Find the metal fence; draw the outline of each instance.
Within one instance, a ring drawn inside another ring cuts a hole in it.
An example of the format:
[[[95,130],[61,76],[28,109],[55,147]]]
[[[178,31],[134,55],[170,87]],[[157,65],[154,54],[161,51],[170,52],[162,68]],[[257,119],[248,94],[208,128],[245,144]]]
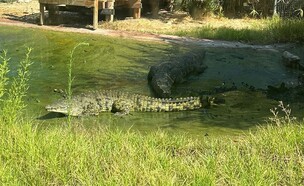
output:
[[[281,17],[303,17],[304,4],[304,0],[275,0],[274,6],[274,13],[279,15]]]
[[[223,11],[224,15],[228,17],[241,17],[245,16],[260,17],[268,17],[276,14],[282,17],[304,17],[304,0],[162,0],[171,3],[169,4],[174,6],[183,10],[190,11],[186,8],[197,6],[205,11],[214,11],[213,9],[208,9],[208,7],[214,7],[214,5],[221,7],[220,10]],[[208,4],[212,4],[212,6],[208,6]],[[143,2],[148,0],[142,0]],[[219,11],[216,9],[215,11]],[[156,0],[149,0],[152,1]]]

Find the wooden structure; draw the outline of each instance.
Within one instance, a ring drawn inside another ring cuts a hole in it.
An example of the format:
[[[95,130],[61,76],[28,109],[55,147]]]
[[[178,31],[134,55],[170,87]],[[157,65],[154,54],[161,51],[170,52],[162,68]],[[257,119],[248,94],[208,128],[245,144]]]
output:
[[[97,29],[98,27],[98,18],[99,12],[106,15],[106,20],[109,21],[113,21],[115,12],[115,8],[116,4],[118,6],[125,5],[132,9],[133,9],[133,18],[135,19],[140,18],[142,5],[141,0],[39,0],[40,6],[40,25],[44,24],[46,6],[47,8],[48,6],[49,16],[56,16],[56,13],[58,13],[58,6],[76,6],[81,7],[92,8],[93,10],[93,29]]]

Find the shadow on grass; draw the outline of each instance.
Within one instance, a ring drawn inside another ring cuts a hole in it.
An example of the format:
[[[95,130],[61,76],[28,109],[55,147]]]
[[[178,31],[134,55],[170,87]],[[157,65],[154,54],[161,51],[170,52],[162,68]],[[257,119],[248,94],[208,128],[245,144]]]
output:
[[[7,14],[3,14],[3,15],[8,17],[8,19],[13,20],[24,22],[28,23],[37,24],[39,23],[39,19],[40,13],[35,13],[21,16],[17,16],[12,14],[6,13]]]

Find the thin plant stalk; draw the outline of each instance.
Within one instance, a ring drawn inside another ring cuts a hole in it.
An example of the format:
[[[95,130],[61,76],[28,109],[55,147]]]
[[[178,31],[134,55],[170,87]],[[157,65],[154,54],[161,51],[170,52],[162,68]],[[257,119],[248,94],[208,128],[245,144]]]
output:
[[[83,42],[79,43],[72,49],[72,50],[70,54],[68,65],[68,81],[67,94],[68,104],[68,114],[67,119],[68,127],[71,128],[71,122],[72,118],[71,113],[71,107],[72,91],[72,85],[74,78],[72,75],[72,71],[73,63],[74,59],[73,58],[75,50],[79,47],[83,45],[87,46],[90,44]]]
[[[8,78],[7,75],[9,71],[8,63],[10,59],[10,58],[7,57],[7,50],[3,50],[3,55],[0,56],[1,61],[0,68],[0,100],[4,94],[4,93],[6,90],[6,88],[5,88],[8,82]]]

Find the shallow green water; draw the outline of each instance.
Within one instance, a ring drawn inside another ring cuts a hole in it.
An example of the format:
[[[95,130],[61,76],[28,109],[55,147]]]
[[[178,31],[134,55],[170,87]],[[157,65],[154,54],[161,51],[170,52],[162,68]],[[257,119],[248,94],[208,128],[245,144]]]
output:
[[[91,89],[95,90],[104,89],[112,89],[148,95],[152,95],[147,82],[147,74],[151,65],[157,64],[173,55],[182,55],[186,52],[195,49],[185,46],[142,42],[104,36],[67,33],[2,26],[0,30],[0,49],[7,49],[11,58],[11,68],[16,70],[18,60],[23,58],[27,47],[34,48],[32,55],[33,65],[31,69],[32,77],[30,83],[27,114],[38,121],[43,121],[41,125],[49,127],[64,124],[66,119],[54,114],[49,114],[44,109],[45,105],[59,98],[59,94],[54,92],[54,88],[65,90],[67,85],[67,64],[71,49],[80,42],[87,42],[90,46],[82,46],[75,51],[73,71],[74,78],[73,89],[75,94]],[[248,88],[262,89],[270,85],[278,85],[282,82],[289,84],[296,83],[296,71],[287,71],[280,63],[281,53],[265,50],[208,48],[201,48],[195,47],[196,51],[207,51],[205,62],[208,68],[204,73],[198,76],[190,77],[188,81],[174,87],[173,92],[175,96],[187,96],[204,94],[225,87],[237,86],[238,90],[215,94],[217,96],[226,99],[225,103],[208,109],[202,109],[197,111],[166,113],[134,113],[128,117],[119,118],[110,113],[104,113],[97,117],[74,118],[74,122],[81,122],[85,127],[108,126],[113,126],[125,129],[130,128],[143,131],[165,130],[171,132],[184,132],[194,135],[202,136],[206,134],[211,135],[234,134],[241,133],[263,123],[271,115],[269,109],[277,105],[276,101],[268,99],[262,91],[253,91]],[[301,116],[301,110],[295,110]],[[15,75],[13,69],[11,75]],[[302,55],[298,50],[298,55]]]

